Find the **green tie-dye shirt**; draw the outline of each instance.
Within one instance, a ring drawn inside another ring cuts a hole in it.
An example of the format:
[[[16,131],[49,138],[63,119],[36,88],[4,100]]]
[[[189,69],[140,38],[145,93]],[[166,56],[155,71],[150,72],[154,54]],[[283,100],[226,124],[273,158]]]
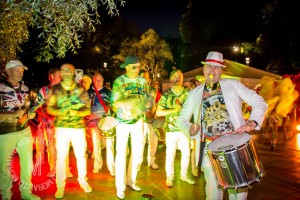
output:
[[[172,88],[170,88],[170,89],[164,92],[161,97],[158,103],[158,105],[166,109],[174,109],[176,104],[181,104],[182,106],[187,97],[189,92],[187,88],[183,88],[181,92],[179,94],[175,94],[172,90]],[[180,131],[179,127],[175,123],[180,113],[180,110],[179,112],[170,114],[165,116],[166,120],[165,127],[164,125],[164,130],[167,132],[171,132]]]
[[[124,104],[124,106],[122,106],[115,111],[116,113],[116,118],[120,121],[131,124],[132,123],[134,123],[141,118],[144,117],[145,107],[145,100],[147,92],[147,88],[148,86],[145,79],[143,77],[139,76],[138,77],[134,79],[130,79],[125,75],[121,75],[121,76],[117,78],[114,82],[111,95],[112,104],[117,101],[119,100],[123,100],[130,101],[131,98],[134,102],[134,99],[140,99],[139,103],[133,106]]]
[[[76,83],[76,85],[74,89],[69,91],[65,90],[61,85],[61,83],[60,83],[53,86],[50,91],[49,97],[53,95],[55,96],[55,102],[56,100],[54,107],[60,109],[62,113],[63,112],[70,110],[76,110],[85,109],[86,107],[90,107],[90,101],[89,96],[87,92],[81,85]],[[56,116],[54,121],[55,127],[74,128],[84,128],[85,126],[84,120],[84,116],[71,116],[67,114],[65,115],[60,115]]]

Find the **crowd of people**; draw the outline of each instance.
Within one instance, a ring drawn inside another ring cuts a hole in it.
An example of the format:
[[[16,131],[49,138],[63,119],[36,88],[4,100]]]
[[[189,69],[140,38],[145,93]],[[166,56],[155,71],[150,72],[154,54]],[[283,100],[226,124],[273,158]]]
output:
[[[133,55],[127,56],[120,68],[124,69],[124,73],[115,79],[111,89],[104,86],[104,76],[98,71],[91,77],[81,74],[79,79],[75,77],[77,72],[74,65],[67,63],[58,68],[50,68],[48,76],[50,83],[39,90],[34,105],[30,105],[29,90],[22,82],[24,71],[29,69],[18,60],[9,61],[6,65],[6,69],[8,76],[6,81],[0,83],[0,184],[2,199],[11,199],[12,179],[9,173],[9,156],[16,150],[20,157],[22,183],[31,187],[20,187],[22,199],[41,199],[32,193],[31,174],[33,163],[33,138],[36,142],[36,159],[41,163],[48,161],[50,168],[47,177],[55,177],[57,189],[55,193],[55,198],[63,198],[67,179],[72,176],[69,165],[69,154],[71,144],[75,155],[78,173],[78,183],[85,193],[93,192],[88,182],[87,171],[87,158],[89,146],[94,160],[92,173],[99,173],[103,166],[102,151],[104,139],[106,147],[106,164],[111,176],[115,177],[116,196],[120,199],[125,199],[126,186],[136,191],[141,191],[137,178],[143,159],[145,145],[148,140],[147,164],[151,169],[156,170],[160,168],[155,161],[155,156],[160,136],[153,125],[156,118],[165,118],[163,129],[165,133],[166,157],[165,164],[166,186],[171,188],[175,177],[174,161],[177,149],[181,150],[180,180],[192,184],[196,183],[189,175],[189,168],[194,177],[199,177],[203,171],[206,182],[206,199],[223,199],[223,191],[219,186],[209,159],[207,147],[209,143],[228,134],[239,134],[260,129],[268,106],[263,98],[254,91],[249,89],[237,80],[221,79],[221,75],[225,66],[222,52],[209,52],[205,61],[201,62],[204,66],[204,76],[197,75],[188,87],[183,86],[183,73],[175,68],[170,74],[171,88],[163,92],[158,89],[156,81],[151,81],[149,71],[141,70],[141,65],[137,56]],[[229,190],[229,199],[247,199],[247,190],[243,189],[239,190]],[[34,139],[27,120],[37,118],[39,122],[36,137]],[[246,122],[243,116],[242,102],[245,102],[252,107],[251,114]],[[20,145],[23,139],[30,141],[27,145]],[[47,148],[48,160],[44,155]]]

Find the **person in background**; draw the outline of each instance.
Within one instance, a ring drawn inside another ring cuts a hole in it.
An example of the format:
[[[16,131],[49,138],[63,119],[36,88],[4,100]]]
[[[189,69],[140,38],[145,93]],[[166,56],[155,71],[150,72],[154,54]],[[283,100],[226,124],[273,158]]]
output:
[[[148,90],[149,102],[148,102],[151,106],[146,110],[145,115],[146,117],[144,122],[143,139],[142,149],[144,150],[146,141],[148,138],[148,151],[147,156],[148,166],[155,170],[159,169],[159,167],[155,162],[155,155],[157,150],[158,142],[158,137],[152,125],[153,122],[155,118],[155,114],[156,108],[157,106],[155,102],[156,96],[156,89],[150,86],[150,75],[148,71],[141,71],[139,75],[145,78],[148,84]],[[143,160],[143,153],[141,159],[139,166],[139,169],[142,164]]]
[[[87,147],[86,138],[86,132],[84,120],[84,117],[90,115],[91,111],[89,97],[87,91],[79,84],[74,81],[75,67],[71,64],[63,64],[60,68],[62,80],[59,84],[54,85],[51,89],[47,101],[47,110],[48,114],[55,116],[54,124],[56,135],[57,163],[56,172],[56,182],[57,190],[55,194],[55,198],[63,198],[64,194],[64,190],[66,183],[66,162],[69,154],[70,142],[72,144],[76,159],[78,174],[78,181],[81,188],[87,193],[91,192],[93,190],[87,182],[87,162],[86,151]]]
[[[170,76],[171,88],[165,91],[162,95],[158,103],[156,114],[158,117],[165,116],[166,120],[165,126],[166,136],[166,161],[165,168],[167,177],[166,180],[166,187],[173,187],[174,173],[174,163],[176,152],[177,147],[181,150],[181,164],[180,179],[190,184],[195,184],[195,181],[189,178],[188,173],[189,164],[190,158],[190,138],[183,134],[175,123],[180,111],[183,104],[188,94],[188,89],[183,87],[183,75],[181,71],[176,69],[171,72]]]
[[[93,144],[94,165],[93,173],[98,173],[102,169],[103,163],[101,152],[102,148],[101,147],[101,133],[98,128],[98,124],[100,119],[107,116],[110,112],[111,102],[110,100],[111,96],[111,91],[104,87],[103,88],[104,79],[101,73],[97,72],[93,75],[92,83],[93,81],[93,85],[88,91],[91,101],[91,112],[92,112],[88,127],[90,133],[91,133]],[[115,171],[114,148],[114,144],[115,138],[105,138],[106,148],[106,163],[109,170],[111,176],[115,176]]]
[[[35,112],[29,113],[30,105],[29,90],[27,86],[22,83],[24,71],[29,69],[18,60],[12,60],[7,62],[5,70],[6,70],[8,76],[6,80],[0,83],[0,192],[2,196],[2,199],[12,199],[12,177],[10,173],[10,167],[12,164],[12,156],[15,149],[18,154],[20,159],[20,181],[19,189],[21,193],[21,198],[28,200],[39,200],[40,198],[32,193],[33,186],[31,181],[33,168],[33,140],[31,130],[27,122],[29,119],[33,119],[35,116]]]
[[[136,183],[139,162],[143,152],[142,148],[143,132],[143,121],[145,110],[145,98],[148,86],[145,79],[139,76],[140,64],[137,57],[132,55],[126,57],[125,62],[119,67],[126,70],[124,74],[118,77],[114,82],[112,90],[112,96],[111,98],[114,111],[116,114],[116,118],[118,122],[116,126],[116,138],[115,179],[116,189],[117,191],[116,196],[120,199],[124,199],[125,197],[126,184],[132,189],[136,191],[141,191],[141,188]],[[128,165],[127,172],[126,174],[126,161],[129,135],[131,140],[131,153]]]
[[[190,80],[186,86],[184,87],[187,88],[189,90],[191,90],[195,88],[195,79],[193,78],[191,79]]]
[[[202,75],[196,75],[194,79],[195,79],[195,87],[196,87],[204,83],[205,81],[205,77]]]
[[[199,175],[198,169],[195,162],[195,156],[196,156],[195,152],[196,140],[194,139],[192,139],[190,140],[191,154],[190,158],[191,162],[192,175],[195,177],[198,177]],[[196,87],[204,83],[205,81],[205,80],[204,76],[200,75],[196,75],[194,79],[195,81],[194,80],[195,84],[195,88]]]
[[[204,172],[204,176],[206,183],[205,189],[206,193],[206,199],[223,200],[223,190],[219,188],[206,150],[202,157],[200,147],[200,138],[203,148],[212,141],[220,137],[225,134],[242,133],[249,132],[255,129],[259,130],[264,118],[265,113],[268,107],[264,99],[253,91],[242,84],[239,80],[231,79],[220,79],[221,75],[225,67],[223,58],[223,54],[213,51],[208,53],[206,60],[201,63],[204,65],[203,71],[205,79],[205,83],[189,92],[188,96],[182,107],[181,111],[176,123],[186,136],[196,140],[196,163],[201,166]],[[228,189],[229,199],[247,199],[247,188],[239,188],[237,189]],[[242,101],[244,101],[253,108],[248,121],[244,120],[242,112]],[[192,115],[195,119],[191,122]]]
[[[80,85],[82,85],[86,90],[87,92],[89,90],[91,85],[92,81],[90,77],[86,75],[84,75],[79,81]]]
[[[46,175],[49,177],[54,177],[56,173],[56,156],[55,137],[55,133],[53,121],[54,117],[50,115],[46,112],[46,101],[51,87],[61,81],[60,71],[59,68],[51,68],[48,73],[48,78],[51,83],[43,87],[38,91],[37,96],[35,100],[34,108],[39,117],[37,118],[39,122],[37,130],[36,139],[36,159],[43,163],[45,162],[45,146],[47,146],[48,161],[50,168],[50,172]],[[67,177],[69,178],[73,177],[69,167],[67,167]]]

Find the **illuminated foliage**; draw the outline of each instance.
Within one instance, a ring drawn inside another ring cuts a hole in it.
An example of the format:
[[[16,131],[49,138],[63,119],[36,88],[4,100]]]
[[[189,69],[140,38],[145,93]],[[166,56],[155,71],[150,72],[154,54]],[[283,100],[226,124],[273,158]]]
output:
[[[141,69],[145,69],[149,71],[153,79],[156,79],[160,77],[164,77],[168,75],[168,73],[165,69],[165,62],[173,62],[173,56],[170,50],[169,45],[164,41],[166,40],[161,39],[153,29],[148,29],[140,38],[140,40],[130,39],[125,39],[121,45],[120,54],[113,56],[115,63],[121,63],[125,61],[126,56],[133,54],[133,55],[137,55],[141,64]]]
[[[70,51],[75,54],[77,49],[79,49],[83,40],[83,34],[96,31],[94,25],[100,23],[99,14],[101,5],[110,16],[115,16],[119,14],[118,12],[117,5],[123,6],[125,2],[124,0],[45,0],[7,0],[0,3],[1,14],[0,23],[1,27],[0,36],[1,47],[0,58],[2,62],[2,66],[8,59],[15,58],[18,51],[20,51],[20,45],[28,40],[29,32],[29,26],[31,26],[33,30],[37,32],[40,43],[40,47],[37,52],[39,54],[34,58],[38,61],[48,62],[55,57],[54,55],[59,58],[65,57],[66,52]]]

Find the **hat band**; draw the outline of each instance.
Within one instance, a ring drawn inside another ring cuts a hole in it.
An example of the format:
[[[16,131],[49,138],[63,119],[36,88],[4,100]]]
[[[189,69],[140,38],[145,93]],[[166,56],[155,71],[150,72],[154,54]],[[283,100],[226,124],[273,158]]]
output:
[[[205,62],[212,62],[217,63],[223,65],[223,62],[222,62],[216,60],[210,59],[206,59]]]

